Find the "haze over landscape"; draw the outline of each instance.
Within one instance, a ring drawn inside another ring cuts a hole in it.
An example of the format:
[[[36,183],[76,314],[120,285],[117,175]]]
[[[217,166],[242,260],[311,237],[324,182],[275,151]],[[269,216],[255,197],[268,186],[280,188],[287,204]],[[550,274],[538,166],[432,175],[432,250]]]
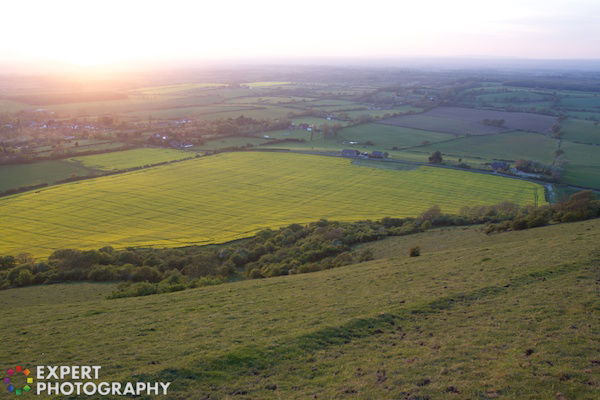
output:
[[[600,2],[588,0],[424,1],[153,1],[23,1],[3,3],[0,48],[0,333],[5,344],[0,348],[0,397],[35,393],[42,398],[241,399],[430,399],[596,400],[600,389],[600,218]]]
[[[46,61],[84,66],[112,65],[127,62],[188,62],[272,59],[292,59],[344,57],[356,58],[441,57],[471,56],[552,59],[600,59],[600,27],[596,19],[600,12],[600,4],[593,0],[564,1],[560,0],[498,1],[459,0],[451,2],[430,0],[411,2],[376,0],[369,3],[354,1],[307,1],[297,7],[275,0],[204,2],[174,0],[167,3],[160,1],[91,1],[61,0],[52,2],[24,0],[5,4],[2,13],[7,17],[0,28],[1,36],[12,39],[0,42],[0,60],[4,62],[22,62],[40,68],[39,62]]]

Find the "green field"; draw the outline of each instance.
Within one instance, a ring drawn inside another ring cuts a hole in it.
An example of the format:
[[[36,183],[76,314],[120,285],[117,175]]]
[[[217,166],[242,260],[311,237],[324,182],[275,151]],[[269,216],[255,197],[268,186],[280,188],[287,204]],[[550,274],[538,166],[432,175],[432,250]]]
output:
[[[509,107],[515,110],[531,111],[533,109],[551,109],[553,105],[551,92],[548,92],[524,88],[504,87],[482,87],[465,91],[461,95],[461,102],[466,105],[476,107],[485,107],[504,108]]]
[[[24,186],[28,186],[46,183],[51,184],[56,181],[65,179],[75,175],[82,176],[97,172],[92,169],[62,160],[52,160],[27,164],[5,165],[0,167],[0,192]]]
[[[587,187],[600,188],[600,147],[591,145],[587,145],[563,141],[561,148],[565,153],[562,157],[567,161],[563,178],[565,183],[583,186]]]
[[[248,106],[228,104],[216,104],[202,105],[203,104],[183,107],[167,107],[160,109],[150,109],[139,111],[130,112],[125,115],[142,118],[150,116],[154,118],[167,118],[165,119],[192,117],[198,117],[206,115],[210,115],[216,113],[224,113],[226,112],[242,114],[249,111],[258,109],[254,106]]]
[[[132,90],[133,93],[147,95],[170,95],[175,94],[179,95],[183,92],[187,92],[198,89],[202,89],[217,88],[226,86],[225,84],[219,83],[183,83],[179,84],[160,86],[140,88]]]
[[[338,140],[356,141],[361,142],[369,141],[373,142],[375,147],[380,148],[389,149],[394,146],[399,147],[410,147],[420,145],[425,141],[433,142],[437,142],[451,139],[455,137],[454,135],[438,132],[429,131],[382,124],[370,123],[349,127],[342,130],[338,133]]]
[[[203,150],[214,150],[227,148],[234,147],[244,147],[249,145],[256,146],[260,145],[268,141],[266,139],[257,137],[237,136],[228,137],[220,138],[209,140],[204,143],[193,148],[193,149],[198,151]]]
[[[564,112],[570,117],[589,120],[600,121],[600,112],[582,111],[572,111],[568,110]]]
[[[395,114],[399,113],[418,112],[423,110],[417,107],[407,105],[405,106],[401,106],[389,109],[362,110],[339,112],[333,114],[338,116],[343,113],[353,119],[361,118],[360,117],[366,115],[376,118],[383,118]]]
[[[310,98],[291,96],[263,96],[259,97],[253,96],[248,97],[241,97],[230,100],[229,103],[236,104],[286,104],[288,103],[303,102],[299,104],[313,100],[314,99]]]
[[[584,109],[592,111],[600,111],[600,96],[596,95],[580,96],[564,96],[560,98],[559,103],[560,106],[570,109]]]
[[[246,117],[257,119],[283,119],[287,118],[289,113],[295,110],[278,106],[263,106],[260,108],[245,109],[235,105],[236,106],[229,106],[240,111],[227,111],[227,110],[202,114],[198,113],[198,118],[208,120],[235,118],[242,115]]]
[[[329,120],[325,118],[307,116],[305,117],[297,117],[292,119],[292,122],[297,125],[303,123],[305,123],[314,126],[319,127],[325,124],[331,126],[337,123],[337,124],[344,125],[348,122],[337,120]]]
[[[302,129],[285,129],[281,130],[263,132],[260,136],[268,136],[268,140],[275,139],[303,139],[309,142],[312,133]],[[321,137],[321,134],[317,133],[313,133],[313,138],[317,137]],[[281,146],[286,147],[287,143]]]
[[[85,145],[75,146],[75,142],[68,143],[63,149],[71,154],[75,153],[103,151],[114,150],[118,149],[123,148],[124,144],[119,142],[95,141],[97,142]],[[51,147],[47,146],[43,146],[40,148],[36,148],[36,156],[41,157],[50,157],[54,151]]]
[[[34,109],[34,107],[30,105],[9,100],[5,99],[0,99],[0,112],[18,112],[23,110]]]
[[[489,160],[497,159],[504,160],[516,160],[521,159],[538,161],[547,164],[552,163],[554,156],[554,152],[557,148],[557,141],[546,136],[538,134],[517,131],[507,133],[492,135],[463,137],[452,141],[420,147],[419,150],[428,153],[439,150],[443,153],[451,154],[457,156],[474,156],[483,158]]]
[[[262,88],[267,87],[267,88],[280,86],[289,85],[291,84],[291,82],[279,81],[261,81],[257,82],[247,82],[242,84],[245,85],[251,88]]]
[[[99,248],[108,244],[120,248],[131,246],[182,246],[194,243],[218,243],[249,236],[263,228],[313,221],[322,218],[348,221],[389,216],[413,216],[436,204],[441,205],[446,213],[457,212],[462,206],[513,201],[520,204],[533,204],[535,192],[543,200],[543,188],[539,185],[523,181],[459,171],[427,167],[409,171],[394,171],[354,166],[347,159],[294,154],[250,153],[226,153],[154,168],[46,188],[38,192],[10,196],[0,200],[0,213],[3,223],[0,229],[0,254],[32,253],[44,257],[56,248]]]
[[[180,150],[163,148],[143,148],[137,149],[86,156],[71,158],[69,161],[87,168],[106,171],[127,169],[137,167],[193,157],[194,153]]]
[[[600,122],[568,118],[561,123],[561,130],[563,133],[562,137],[566,140],[584,143],[600,144]]]
[[[63,284],[0,291],[0,303],[4,305],[0,334],[3,340],[0,357],[7,365],[101,365],[105,381],[173,381],[169,399],[345,399],[349,398],[370,399],[595,399],[598,391],[598,320],[600,308],[596,284],[599,263],[597,244],[600,239],[600,220],[596,220],[487,236],[475,228],[443,229],[362,245],[374,249],[376,260],[315,273],[246,281],[167,294],[114,300],[101,299],[112,288],[103,284]],[[408,258],[407,249],[417,244],[423,249],[420,257]]]

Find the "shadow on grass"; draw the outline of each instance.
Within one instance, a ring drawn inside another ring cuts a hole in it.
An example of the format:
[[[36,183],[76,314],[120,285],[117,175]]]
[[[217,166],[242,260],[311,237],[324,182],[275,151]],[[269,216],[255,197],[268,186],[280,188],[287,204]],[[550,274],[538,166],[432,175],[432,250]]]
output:
[[[257,375],[281,362],[303,357],[307,354],[333,346],[346,344],[354,340],[392,331],[396,325],[404,321],[413,320],[420,315],[436,314],[455,307],[468,306],[482,299],[494,297],[513,289],[529,285],[536,282],[554,278],[582,268],[584,265],[568,264],[519,276],[508,281],[505,285],[484,287],[467,293],[460,293],[439,298],[427,303],[405,308],[400,308],[394,313],[385,313],[369,318],[354,319],[341,326],[323,328],[311,333],[300,336],[283,344],[268,347],[254,346],[246,346],[212,359],[203,360],[187,369],[168,368],[155,375],[139,375],[135,377],[140,381],[173,381],[172,389],[177,391],[184,389],[195,381],[201,380],[210,384],[219,384],[242,375]]]

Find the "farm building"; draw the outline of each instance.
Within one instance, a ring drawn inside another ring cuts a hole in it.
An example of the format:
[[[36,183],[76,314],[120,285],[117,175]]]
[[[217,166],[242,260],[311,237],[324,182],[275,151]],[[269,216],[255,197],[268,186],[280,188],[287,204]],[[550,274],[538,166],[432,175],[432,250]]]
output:
[[[509,168],[509,164],[505,162],[495,161],[490,164],[491,168],[495,170],[506,170]]]
[[[342,149],[341,155],[344,157],[356,157],[361,153],[357,150],[353,149],[344,149],[343,151]]]

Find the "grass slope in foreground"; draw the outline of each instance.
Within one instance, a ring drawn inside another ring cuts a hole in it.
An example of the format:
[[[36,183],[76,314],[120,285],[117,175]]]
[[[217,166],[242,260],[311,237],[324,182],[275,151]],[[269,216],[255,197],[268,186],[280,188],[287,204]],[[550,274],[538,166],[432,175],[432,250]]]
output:
[[[61,285],[0,291],[0,303],[5,304],[0,334],[4,341],[0,355],[7,365],[101,365],[104,379],[173,380],[171,399],[207,398],[216,399],[238,398],[255,399],[348,399],[594,399],[599,388],[598,321],[600,306],[596,290],[600,261],[597,245],[600,235],[600,219],[486,236],[476,228],[443,229],[370,243],[377,260],[315,273],[240,282],[161,295],[114,300],[100,300],[97,293],[110,288],[93,290],[91,284]],[[26,300],[36,288],[45,292],[47,304]],[[408,258],[407,249],[417,243],[422,248],[421,257]],[[71,304],[65,304],[63,290],[73,293]],[[79,295],[71,288],[81,286]]]
[[[154,168],[52,187],[36,192],[8,197],[0,200],[0,213],[2,217],[0,255],[27,252],[43,257],[58,248],[98,248],[108,245],[119,247],[150,245],[182,246],[194,243],[218,243],[249,236],[260,229],[313,221],[322,218],[348,221],[389,216],[415,216],[435,204],[443,205],[443,212],[452,213],[467,205],[492,204],[507,200],[520,204],[533,204],[535,192],[543,203],[543,188],[538,184],[494,176],[430,167],[400,171],[354,166],[347,159],[295,154],[267,153],[226,153]]]

